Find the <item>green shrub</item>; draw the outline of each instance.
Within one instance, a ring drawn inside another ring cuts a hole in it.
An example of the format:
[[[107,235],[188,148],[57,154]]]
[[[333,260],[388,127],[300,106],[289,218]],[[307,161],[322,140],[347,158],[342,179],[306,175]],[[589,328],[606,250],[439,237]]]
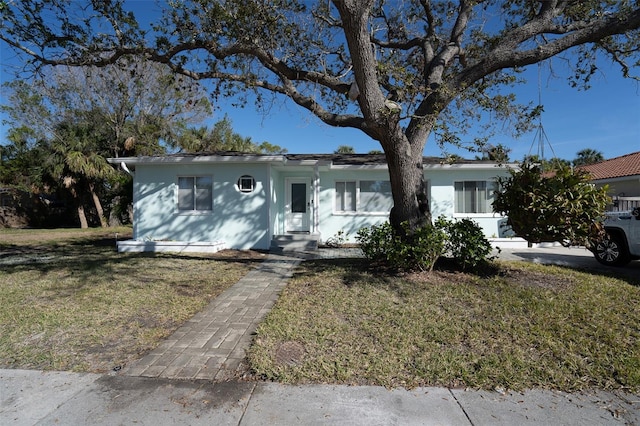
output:
[[[420,228],[410,233],[407,224],[403,224],[405,237],[401,237],[388,222],[382,224],[360,229],[357,234],[356,238],[366,258],[372,261],[394,269],[431,271],[435,263],[442,253],[444,246],[444,233],[435,227],[428,225]]]
[[[356,239],[365,257],[374,262],[386,263],[387,259],[387,253],[393,245],[395,234],[392,227],[388,221],[379,225],[374,225],[370,227],[364,227],[357,231]]]
[[[492,250],[491,244],[485,237],[481,227],[474,221],[466,218],[452,221],[440,216],[435,223],[435,227],[442,230],[445,234],[445,241],[444,252],[451,256],[454,260],[463,270],[476,267],[487,261]]]
[[[597,187],[591,183],[591,176],[583,169],[572,169],[567,166],[558,167],[551,173],[544,173],[540,165],[527,161],[521,165],[520,169],[509,169],[510,177],[498,177],[498,187],[493,204],[494,211],[508,217],[508,223],[517,235],[532,243],[549,242],[558,242],[566,246],[573,245],[588,245],[593,239],[597,239],[602,230],[598,223],[603,216],[610,198],[607,194],[607,187]]]
[[[452,258],[459,267],[464,270],[477,267],[491,259],[492,246],[477,223],[469,219],[451,221],[442,216],[436,220],[434,226],[427,226],[417,229],[411,234],[404,223],[406,238],[402,238],[388,222],[360,229],[357,233],[356,239],[365,257],[373,262],[393,269],[430,271],[439,257],[445,253]]]

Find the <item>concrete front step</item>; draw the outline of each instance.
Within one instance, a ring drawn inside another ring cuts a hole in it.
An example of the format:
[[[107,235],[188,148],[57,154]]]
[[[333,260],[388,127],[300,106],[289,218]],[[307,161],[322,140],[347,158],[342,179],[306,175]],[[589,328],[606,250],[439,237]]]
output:
[[[271,250],[290,251],[300,251],[317,250],[319,236],[312,234],[288,234],[284,235],[275,235],[271,242]]]

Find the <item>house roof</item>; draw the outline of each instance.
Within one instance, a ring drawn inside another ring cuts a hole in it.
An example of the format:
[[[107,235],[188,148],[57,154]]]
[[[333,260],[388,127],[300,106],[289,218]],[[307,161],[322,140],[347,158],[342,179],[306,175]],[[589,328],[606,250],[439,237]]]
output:
[[[289,162],[298,163],[319,162],[336,166],[385,166],[387,162],[384,154],[255,154],[249,154],[232,151],[222,152],[180,153],[161,156],[114,158],[109,159],[109,162],[116,164],[123,162],[132,165],[145,163],[203,162],[224,160],[233,162],[256,161],[264,161],[288,163]],[[473,160],[458,158],[454,160],[438,157],[423,157],[423,165],[446,166],[467,165],[485,167],[497,167],[497,162],[486,160]]]
[[[591,174],[593,180],[599,180],[610,179],[633,176],[640,176],[640,151],[632,153],[593,164],[579,167],[579,169],[585,170]]]
[[[386,158],[384,154],[283,154],[289,161],[300,161],[317,160],[329,162],[335,165],[383,165],[387,164]],[[439,157],[425,156],[423,159],[423,164],[480,164],[495,165],[495,161],[477,160],[472,160],[457,158],[453,161]]]

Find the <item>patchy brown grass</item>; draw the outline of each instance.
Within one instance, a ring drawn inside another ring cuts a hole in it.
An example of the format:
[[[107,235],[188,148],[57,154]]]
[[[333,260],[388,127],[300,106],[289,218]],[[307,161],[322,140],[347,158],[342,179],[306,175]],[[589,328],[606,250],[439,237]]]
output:
[[[115,251],[114,238],[103,233],[35,231],[26,238],[14,239],[10,245],[5,238],[0,247],[0,368],[16,368],[104,372],[129,363],[155,347],[185,321],[199,311],[263,259],[263,254],[254,252],[226,251],[211,255],[137,254],[120,254]]]
[[[392,387],[436,386],[516,389],[540,387],[571,391],[589,387],[639,390],[640,383],[640,280],[592,274],[563,268],[518,262],[497,264],[492,275],[481,276],[445,270],[399,276],[381,275],[369,269],[364,260],[304,262],[259,330],[248,357],[256,377],[290,383],[334,383],[382,385]]]

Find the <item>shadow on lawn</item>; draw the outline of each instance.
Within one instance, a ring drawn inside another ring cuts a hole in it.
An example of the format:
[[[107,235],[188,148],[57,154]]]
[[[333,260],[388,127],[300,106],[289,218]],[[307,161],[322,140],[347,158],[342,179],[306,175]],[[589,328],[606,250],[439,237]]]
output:
[[[210,260],[218,262],[240,263],[249,265],[258,264],[264,259],[263,254],[243,252],[204,254],[164,253],[117,253],[115,238],[101,238],[75,240],[47,245],[0,245],[0,267],[2,271],[9,274],[26,271],[37,271],[42,275],[55,271],[59,271],[61,279],[69,276],[73,276],[82,280],[88,285],[98,276],[113,276],[114,280],[125,274],[134,274],[138,276],[147,266],[144,261],[151,259],[184,260]],[[176,268],[183,268],[183,265],[176,265]]]
[[[526,253],[517,253],[524,261],[554,266],[621,280],[633,286],[640,287],[640,261],[632,262],[625,267],[609,267],[599,264],[593,259],[585,256],[579,257],[567,255],[542,255],[538,253]],[[303,266],[311,273],[320,272],[329,268],[339,268],[344,270],[343,282],[348,286],[356,282],[365,282],[375,276],[375,280],[389,284],[393,278],[403,275],[403,273],[386,268],[380,268],[365,259],[352,259],[322,259],[306,261]],[[434,272],[457,273],[464,273],[482,278],[488,278],[500,276],[506,273],[506,269],[497,262],[487,262],[477,267],[462,271],[453,259],[441,257],[434,267]]]
[[[640,261],[632,261],[627,265],[620,267],[608,266],[600,264],[591,256],[583,256],[555,253],[541,253],[524,251],[512,253],[529,262],[548,265],[553,265],[564,268],[606,277],[619,279],[633,286],[640,287]]]

